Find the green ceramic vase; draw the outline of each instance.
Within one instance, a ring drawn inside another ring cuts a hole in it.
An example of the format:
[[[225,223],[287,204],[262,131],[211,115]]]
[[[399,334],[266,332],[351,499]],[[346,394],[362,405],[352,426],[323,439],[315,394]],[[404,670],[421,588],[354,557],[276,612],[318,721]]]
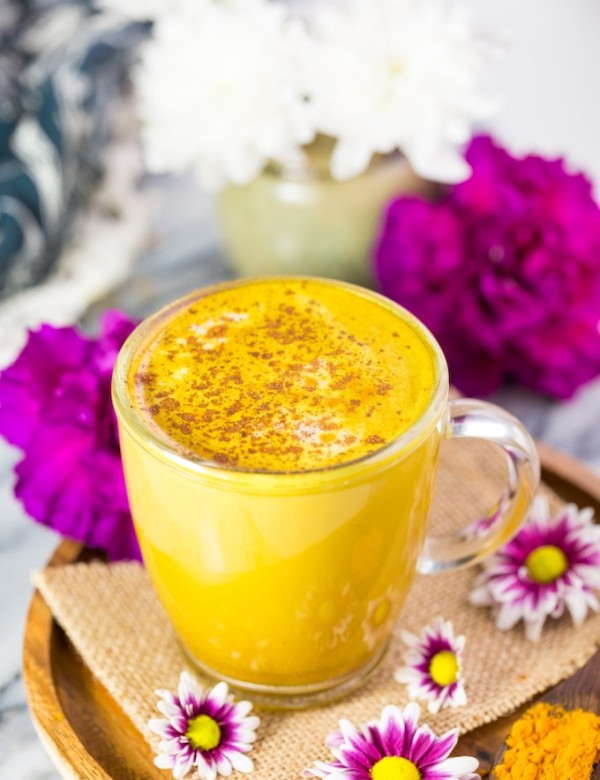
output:
[[[329,173],[329,162],[333,144],[332,139],[320,138],[308,148],[305,162],[294,166],[268,165],[262,173],[245,187],[229,186],[220,193],[217,203],[224,247],[235,270],[240,276],[256,276],[290,274],[313,275],[335,278],[367,286],[373,286],[371,267],[372,250],[385,205],[394,195],[427,191],[432,185],[417,177],[401,155],[376,156],[363,174],[345,181],[334,180]]]

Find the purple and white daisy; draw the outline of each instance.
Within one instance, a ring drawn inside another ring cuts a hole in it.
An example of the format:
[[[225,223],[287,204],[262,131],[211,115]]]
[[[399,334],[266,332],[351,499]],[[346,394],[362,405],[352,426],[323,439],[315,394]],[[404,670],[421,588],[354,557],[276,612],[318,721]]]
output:
[[[490,507],[488,511],[469,525],[464,532],[466,539],[477,539],[488,534],[489,532],[501,519],[509,501],[508,493],[504,493],[496,503]]]
[[[227,683],[221,682],[205,692],[189,673],[181,672],[177,695],[163,689],[156,692],[159,697],[158,708],[166,719],[151,719],[148,725],[152,731],[162,737],[159,747],[160,752],[153,763],[161,769],[172,769],[174,778],[182,778],[195,766],[202,780],[215,780],[218,774],[227,778],[235,770],[249,774],[254,768],[252,760],[245,754],[251,750],[256,739],[255,729],[259,726],[259,717],[249,715],[253,705],[246,701],[235,703],[229,694]]]
[[[351,582],[346,582],[341,588],[337,581],[327,570],[315,581],[314,586],[306,594],[296,611],[297,618],[307,627],[308,637],[317,653],[329,650],[348,641],[351,626],[355,619],[355,613],[357,604],[355,591],[352,586]]]
[[[403,630],[401,635],[408,648],[404,656],[405,666],[397,669],[394,676],[396,681],[408,685],[409,696],[413,699],[425,700],[430,713],[435,714],[443,707],[456,707],[464,705],[467,700],[462,679],[462,655],[465,643],[464,636],[455,637],[452,623],[437,617],[431,626],[426,626],[419,636]]]
[[[411,702],[403,709],[389,705],[383,709],[380,719],[369,722],[359,729],[347,720],[340,720],[340,731],[329,736],[326,743],[335,759],[331,763],[316,761],[313,766],[304,770],[303,777],[316,777],[325,780],[477,780],[478,759],[465,756],[448,758],[458,741],[458,730],[453,729],[438,737],[426,724],[418,725],[421,710],[417,704]]]
[[[497,627],[501,630],[509,630],[523,619],[527,638],[532,641],[539,641],[546,618],[560,618],[568,610],[575,625],[581,625],[589,610],[598,611],[600,607],[596,592],[600,587],[600,526],[593,524],[593,510],[589,508],[580,510],[573,504],[563,507],[553,519],[545,497],[537,496],[527,521],[513,539],[484,563],[484,569],[475,580],[475,586],[470,595],[471,604],[493,608]]]
[[[382,642],[383,638],[387,636],[397,616],[400,600],[400,594],[390,586],[383,594],[368,602],[365,619],[362,622],[362,629],[363,641],[370,650]]]

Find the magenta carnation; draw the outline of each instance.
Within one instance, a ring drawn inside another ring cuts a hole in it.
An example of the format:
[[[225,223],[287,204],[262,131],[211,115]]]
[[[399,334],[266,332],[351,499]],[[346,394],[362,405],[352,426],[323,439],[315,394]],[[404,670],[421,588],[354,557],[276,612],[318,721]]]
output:
[[[431,329],[447,356],[453,383],[466,394],[493,393],[506,378],[560,398],[568,398],[584,383],[600,374],[600,210],[592,195],[590,182],[583,175],[566,172],[563,160],[547,160],[537,156],[515,158],[487,136],[473,138],[466,155],[473,172],[470,179],[449,189],[439,202],[429,202],[413,197],[400,197],[389,205],[375,256],[375,271],[383,293],[409,309]]]
[[[72,328],[56,328],[46,325],[31,333],[24,348],[15,362],[0,374],[0,435],[24,451],[24,457],[16,467],[15,493],[31,517],[63,535],[105,551],[111,560],[141,558],[130,515],[121,462],[116,420],[111,401],[110,385],[113,366],[120,347],[136,324],[120,313],[108,311],[102,320],[100,337],[96,340],[85,337]]]

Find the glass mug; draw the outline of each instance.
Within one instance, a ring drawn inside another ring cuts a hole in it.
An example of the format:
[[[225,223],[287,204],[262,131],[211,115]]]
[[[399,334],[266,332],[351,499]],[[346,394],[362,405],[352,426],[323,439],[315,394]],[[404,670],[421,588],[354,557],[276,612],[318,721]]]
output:
[[[199,290],[167,306],[138,327],[123,346],[115,366],[113,388],[129,501],[145,564],[157,594],[189,659],[203,675],[220,679],[266,703],[286,707],[326,701],[356,688],[383,657],[398,615],[416,573],[437,572],[473,563],[497,549],[515,533],[527,510],[539,480],[539,460],[530,435],[516,419],[492,404],[473,400],[449,400],[448,372],[441,349],[426,328],[406,310],[376,293],[338,281],[291,277],[301,284],[332,286],[336,295],[351,296],[351,306],[360,313],[361,306],[382,307],[423,341],[433,361],[434,377],[427,406],[404,432],[382,447],[358,459],[310,470],[273,472],[218,463],[183,450],[161,434],[141,410],[130,381],[132,371],[152,342],[176,316],[192,306],[201,308],[204,298],[258,283],[275,286],[289,284],[290,277],[255,280],[240,280]],[[493,441],[505,452],[509,475],[497,519],[482,535],[463,530],[444,537],[427,536],[427,523],[434,486],[440,441],[454,436]]]

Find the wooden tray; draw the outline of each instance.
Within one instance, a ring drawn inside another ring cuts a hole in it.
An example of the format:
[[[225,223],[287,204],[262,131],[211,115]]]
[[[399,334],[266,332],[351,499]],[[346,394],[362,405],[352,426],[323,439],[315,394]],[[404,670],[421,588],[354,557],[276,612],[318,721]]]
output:
[[[32,716],[41,740],[63,777],[89,780],[165,780],[166,774],[152,765],[153,754],[143,738],[102,685],[92,675],[55,621],[41,596],[36,592],[32,598],[25,631],[23,662],[25,684]],[[581,506],[592,506],[600,518],[600,479],[577,461],[539,444],[544,481],[566,501],[571,501]],[[463,736],[457,748],[457,753],[475,755],[480,759],[482,776],[486,776],[490,765],[510,725],[524,708]],[[90,554],[79,544],[63,540],[47,565],[59,566],[91,558]]]

